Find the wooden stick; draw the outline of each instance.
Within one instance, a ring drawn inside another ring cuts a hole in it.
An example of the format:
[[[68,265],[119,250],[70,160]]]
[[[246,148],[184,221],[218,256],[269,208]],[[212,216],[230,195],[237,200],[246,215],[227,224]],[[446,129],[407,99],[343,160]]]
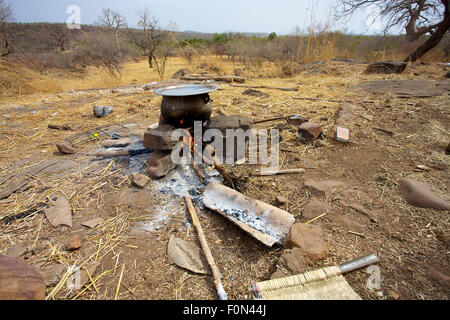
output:
[[[292,97],[292,99],[299,100],[319,101],[323,101],[339,103],[345,102],[350,103],[353,101],[347,100],[337,100],[333,99],[319,98],[301,97]]]
[[[48,127],[48,128],[52,129],[61,130],[71,130],[71,127],[70,126],[66,126],[58,125],[49,124]]]
[[[261,85],[244,85],[234,84],[230,84],[231,86],[236,87],[240,87],[258,89],[271,89],[285,91],[297,91],[299,90],[299,86],[289,88],[287,87],[276,87]]]
[[[197,233],[201,246],[209,265],[212,271],[214,279],[214,283],[220,300],[227,300],[227,295],[224,289],[220,279],[220,272],[215,262],[210,249],[208,245],[201,225],[196,213],[196,211],[193,205],[190,197],[185,196],[185,202],[186,200],[187,207],[192,219],[194,227],[196,228]]]
[[[235,189],[235,186],[230,173],[229,172],[223,165],[218,158],[214,155],[215,156],[211,156],[211,160],[205,157],[202,158],[210,161],[212,160],[217,170],[232,188]],[[208,151],[208,154],[211,155],[215,152],[215,150],[211,145],[207,144],[206,144],[204,148],[205,151]]]
[[[255,172],[252,173],[252,176],[268,176],[284,174],[295,174],[304,173],[305,171],[306,170],[302,168],[294,169],[275,169],[267,168],[263,168],[259,171]]]
[[[267,122],[279,120],[285,120],[291,117],[294,117],[292,116],[279,116],[281,117],[277,117],[265,119],[254,121],[253,124],[257,124]]]

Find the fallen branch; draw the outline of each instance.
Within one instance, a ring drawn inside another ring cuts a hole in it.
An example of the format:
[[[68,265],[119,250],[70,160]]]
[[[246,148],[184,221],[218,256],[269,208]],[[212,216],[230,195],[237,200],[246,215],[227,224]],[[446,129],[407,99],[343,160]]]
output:
[[[271,118],[259,120],[253,122],[253,124],[256,124],[268,122],[280,120],[286,120],[290,117],[294,117],[296,115],[292,115],[290,116],[282,116]]]
[[[211,157],[211,159],[209,159],[203,155],[203,159],[206,163],[210,163],[212,162],[217,170],[232,188],[235,189],[235,187],[231,174],[224,166],[217,157],[216,155],[212,156],[215,152],[215,150],[211,145],[207,144],[206,144],[204,148],[204,151],[208,151],[207,152]]]
[[[69,126],[55,125],[49,124],[48,127],[49,129],[64,130],[71,130],[71,127]]]
[[[267,168],[263,168],[259,171],[255,172],[252,173],[252,176],[269,176],[285,174],[295,174],[304,173],[305,171],[306,170],[302,168],[294,169],[275,169]]]
[[[133,149],[129,150],[111,150],[95,152],[88,155],[90,155],[98,157],[104,157],[125,156],[133,156],[142,154],[151,153],[152,151],[148,149]]]
[[[220,300],[227,300],[227,295],[224,289],[220,279],[220,272],[215,262],[210,249],[208,245],[201,225],[192,202],[191,198],[185,195],[185,199],[187,206],[188,210],[191,216],[193,224],[196,229],[200,244],[213,274],[214,282],[218,295]]]
[[[190,74],[188,75],[183,76],[179,79],[183,80],[194,81],[205,81],[212,80],[220,82],[232,83],[235,82],[240,83],[244,83],[246,80],[246,78],[237,76],[224,76],[209,74],[202,75],[194,74]]]
[[[325,101],[330,102],[341,103],[345,102],[350,103],[353,101],[349,100],[336,100],[332,99],[318,98],[300,97],[292,97],[292,99],[299,100],[319,101]]]
[[[285,91],[297,91],[299,90],[299,86],[289,88],[287,87],[277,87],[261,85],[244,85],[234,84],[230,84],[230,86],[235,87],[239,87],[257,89],[271,89]]]

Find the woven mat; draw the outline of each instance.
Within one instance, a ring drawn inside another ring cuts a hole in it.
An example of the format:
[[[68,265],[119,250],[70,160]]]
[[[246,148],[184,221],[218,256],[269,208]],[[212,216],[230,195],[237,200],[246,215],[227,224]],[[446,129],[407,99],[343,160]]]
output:
[[[256,283],[255,288],[260,300],[361,300],[361,298],[350,286],[342,275],[339,267],[333,266],[320,269],[293,276]]]

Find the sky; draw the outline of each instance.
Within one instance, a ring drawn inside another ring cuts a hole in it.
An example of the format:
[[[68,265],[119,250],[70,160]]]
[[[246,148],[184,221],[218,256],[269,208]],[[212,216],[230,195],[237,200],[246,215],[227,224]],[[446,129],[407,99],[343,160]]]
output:
[[[156,17],[162,26],[167,26],[172,23],[176,23],[178,31],[193,31],[213,33],[230,32],[259,32],[266,33],[275,32],[280,35],[291,34],[295,31],[296,26],[301,30],[306,30],[312,20],[316,23],[329,23],[331,30],[345,31],[352,34],[376,34],[382,31],[381,23],[367,24],[367,15],[374,10],[358,12],[346,23],[337,23],[333,20],[331,7],[334,0],[174,0],[4,0],[12,5],[15,22],[66,22],[71,15],[67,10],[69,6],[74,5],[79,7],[80,11],[81,24],[92,24],[97,20],[103,7],[107,7],[122,14],[126,19],[130,27],[136,27],[138,19],[137,12],[147,6],[152,16]]]

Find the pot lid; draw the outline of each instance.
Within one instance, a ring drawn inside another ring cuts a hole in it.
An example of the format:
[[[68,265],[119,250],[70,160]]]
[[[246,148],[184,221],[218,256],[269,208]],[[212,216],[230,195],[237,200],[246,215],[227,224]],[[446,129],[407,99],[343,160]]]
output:
[[[217,90],[218,86],[210,84],[181,84],[179,85],[169,86],[156,89],[153,92],[156,94],[163,96],[187,96],[198,95],[208,93]]]

